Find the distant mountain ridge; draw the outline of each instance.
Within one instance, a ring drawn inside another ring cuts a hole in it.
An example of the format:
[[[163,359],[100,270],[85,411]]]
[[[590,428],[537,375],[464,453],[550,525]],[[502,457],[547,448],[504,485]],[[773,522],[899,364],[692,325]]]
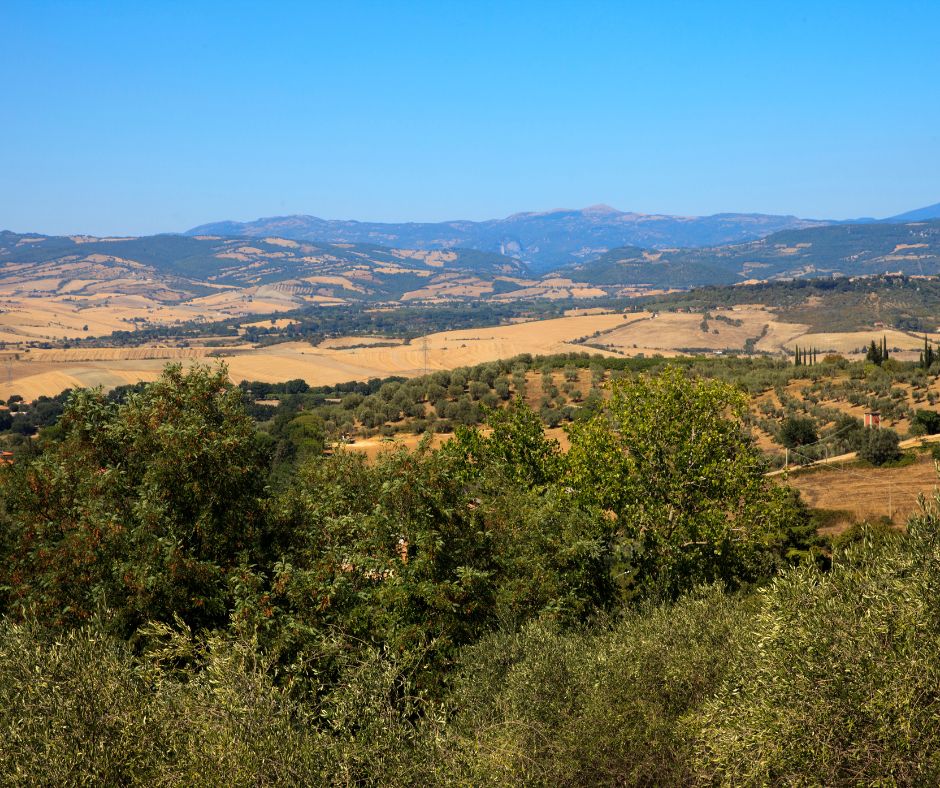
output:
[[[778,232],[757,241],[709,248],[655,250],[627,247],[610,250],[594,259],[562,269],[556,273],[590,285],[608,287],[684,288],[707,285],[727,285],[746,281],[827,276],[865,276],[889,273],[940,276],[940,219],[902,223],[884,223],[838,224]]]
[[[929,206],[914,210],[891,217],[882,221],[887,223],[926,221],[936,219],[940,219],[940,202]]]
[[[472,250],[432,251],[390,248],[369,244],[335,244],[303,242],[280,238],[240,238],[170,235],[118,238],[28,235],[2,231],[0,235],[0,291],[31,295],[33,282],[42,282],[52,294],[88,295],[111,287],[138,294],[160,294],[158,300],[170,302],[226,291],[276,290],[301,302],[340,303],[352,301],[396,301],[417,293],[490,291],[499,280],[531,276],[523,263],[513,258]]]
[[[102,293],[141,296],[164,303],[274,298],[286,304],[398,303],[591,297],[633,295],[653,290],[825,276],[863,276],[889,273],[940,276],[940,218],[899,223],[871,222],[826,225],[778,231],[758,240],[698,248],[659,248],[624,246],[592,253],[587,259],[538,275],[515,257],[471,249],[422,250],[414,247],[388,247],[370,243],[335,243],[300,241],[276,236],[251,237],[162,235],[134,238],[57,237],[0,232],[0,293],[20,297],[98,298]],[[605,215],[606,208],[589,209],[596,216]]]
[[[521,260],[537,272],[544,272],[600,255],[613,248],[631,246],[651,248],[710,247],[755,240],[781,230],[821,226],[829,222],[765,214],[725,213],[702,217],[690,217],[622,212],[605,205],[596,205],[584,209],[520,213],[501,219],[475,222],[462,220],[432,223],[384,223],[347,220],[328,220],[302,215],[263,218],[249,222],[224,221],[201,225],[186,231],[187,235],[250,237],[276,236],[298,240],[337,243],[364,243],[429,250],[464,248],[505,255]]]

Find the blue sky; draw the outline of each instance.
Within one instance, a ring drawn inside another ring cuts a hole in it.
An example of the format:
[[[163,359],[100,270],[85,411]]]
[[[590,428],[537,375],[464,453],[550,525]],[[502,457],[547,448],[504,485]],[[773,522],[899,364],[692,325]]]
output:
[[[754,210],[824,218],[888,215],[940,201],[940,2],[582,2],[422,3],[56,2],[0,0],[0,228],[58,233],[144,233],[182,230],[202,222],[293,213],[374,220],[483,219],[524,211],[607,203],[623,210],[687,214]]]

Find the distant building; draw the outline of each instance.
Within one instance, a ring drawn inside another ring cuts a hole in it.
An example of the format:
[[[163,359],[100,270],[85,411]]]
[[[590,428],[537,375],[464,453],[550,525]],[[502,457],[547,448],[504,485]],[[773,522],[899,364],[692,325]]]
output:
[[[880,429],[881,421],[881,415],[879,411],[869,411],[864,413],[864,427],[869,428]]]

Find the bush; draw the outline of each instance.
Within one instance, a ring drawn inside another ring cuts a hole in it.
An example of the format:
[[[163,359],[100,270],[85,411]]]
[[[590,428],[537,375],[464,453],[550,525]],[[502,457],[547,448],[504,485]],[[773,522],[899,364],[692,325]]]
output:
[[[817,442],[818,436],[815,424],[812,419],[794,416],[790,416],[782,423],[778,436],[779,442],[787,448],[794,449]]]
[[[878,466],[899,459],[902,453],[899,447],[899,436],[895,431],[887,428],[869,429],[867,438],[859,449],[859,457],[873,465]]]
[[[923,410],[917,410],[914,415],[911,425],[911,434],[918,435],[932,435],[940,433],[940,414],[935,411]]]
[[[805,567],[779,577],[761,597],[761,609],[749,624],[747,637],[736,641],[729,655],[734,665],[715,698],[706,703],[698,721],[699,778],[710,784],[935,785],[940,777],[940,701],[936,689],[940,681],[940,622],[937,600],[940,568],[940,521],[935,510],[912,520],[908,539],[865,540],[836,561],[827,576]]]
[[[605,631],[565,633],[538,621],[517,633],[497,632],[465,652],[449,703],[456,715],[450,734],[458,747],[447,768],[465,783],[570,786],[593,785],[682,785],[694,781],[692,741],[683,728],[682,718],[697,708],[720,687],[728,665],[725,655],[731,642],[746,630],[748,605],[713,588],[687,597],[674,606],[649,608],[627,616]]]

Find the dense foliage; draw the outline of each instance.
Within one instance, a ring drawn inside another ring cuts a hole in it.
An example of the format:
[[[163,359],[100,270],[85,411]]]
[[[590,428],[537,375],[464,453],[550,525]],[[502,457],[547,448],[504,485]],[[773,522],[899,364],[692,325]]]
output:
[[[57,426],[41,435],[36,453],[0,470],[3,612],[0,634],[0,767],[6,782],[193,784],[640,784],[933,782],[938,778],[936,713],[940,515],[931,508],[913,522],[908,537],[862,531],[823,562],[807,511],[796,496],[766,479],[764,461],[745,431],[745,396],[727,383],[676,366],[614,380],[609,395],[569,427],[570,451],[545,436],[543,419],[519,398],[488,412],[488,427],[461,426],[445,446],[387,453],[372,463],[345,451],[299,457],[294,471],[269,485],[273,443],[256,431],[242,390],[227,383],[224,369],[169,367],[159,381],[109,398],[88,390],[73,394]]]

